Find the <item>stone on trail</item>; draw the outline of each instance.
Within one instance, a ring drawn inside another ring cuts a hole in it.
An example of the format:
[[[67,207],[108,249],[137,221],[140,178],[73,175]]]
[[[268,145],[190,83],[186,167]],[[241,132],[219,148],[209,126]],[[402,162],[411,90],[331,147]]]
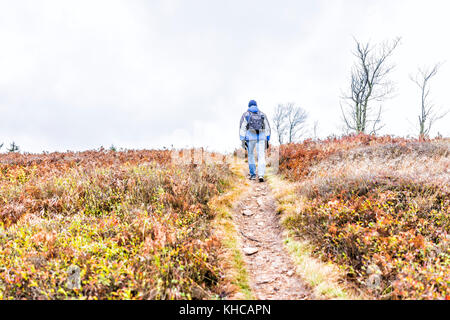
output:
[[[366,286],[373,290],[380,290],[381,286],[381,282],[382,280],[381,275],[377,274],[371,274],[366,281]]]
[[[250,256],[255,254],[258,253],[259,250],[256,248],[246,247],[248,248],[244,248],[243,251],[246,255]]]
[[[292,270],[291,270],[287,272],[287,276],[290,277],[292,277],[294,275],[294,271]]]
[[[67,271],[68,277],[66,285],[69,290],[80,289],[81,289],[81,280],[80,275],[81,269],[76,265],[71,265],[68,269]]]
[[[242,213],[244,214],[242,215],[248,216],[252,216],[254,214],[252,210],[248,209],[244,210]]]
[[[257,199],[257,202],[260,207],[264,206],[263,205],[263,203],[262,199],[258,198],[260,199]]]
[[[267,284],[273,282],[273,279],[266,278],[262,278],[257,281],[257,285]]]
[[[375,264],[372,264],[367,267],[367,271],[366,271],[368,275],[375,274],[381,274],[381,271],[379,267]]]

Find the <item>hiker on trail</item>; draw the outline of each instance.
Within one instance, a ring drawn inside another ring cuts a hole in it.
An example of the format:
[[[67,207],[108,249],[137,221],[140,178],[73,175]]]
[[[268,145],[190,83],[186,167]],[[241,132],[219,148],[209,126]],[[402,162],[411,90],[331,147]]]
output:
[[[249,178],[255,181],[257,177],[256,172],[255,153],[255,147],[256,147],[258,159],[258,177],[260,182],[264,182],[264,178],[266,166],[265,155],[265,151],[269,146],[271,131],[270,125],[266,115],[258,109],[257,102],[251,99],[248,106],[248,110],[242,115],[240,122],[240,138],[243,148],[248,151],[248,155],[249,171],[250,171]]]

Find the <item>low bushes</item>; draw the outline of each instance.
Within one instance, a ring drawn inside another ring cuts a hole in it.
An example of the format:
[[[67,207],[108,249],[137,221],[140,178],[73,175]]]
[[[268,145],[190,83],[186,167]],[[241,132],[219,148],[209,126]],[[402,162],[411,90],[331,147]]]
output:
[[[358,284],[375,298],[408,299],[444,299],[450,297],[450,197],[449,184],[450,172],[449,143],[445,141],[398,141],[386,138],[368,138],[361,136],[316,143],[308,142],[302,145],[289,145],[281,155],[282,161],[285,165],[281,171],[299,181],[297,195],[303,199],[302,207],[297,214],[286,219],[286,225],[300,236],[305,237],[313,242],[322,258],[336,262],[346,270],[348,278]],[[316,158],[307,156],[311,149],[311,143],[315,145]],[[301,171],[295,169],[295,162],[303,163]],[[305,147],[306,151],[291,151]]]
[[[214,215],[207,207],[208,200],[227,188],[231,175],[227,165],[222,164],[182,165],[173,165],[166,153],[145,151],[141,152],[106,152],[84,154],[79,162],[67,159],[67,155],[43,155],[41,161],[34,156],[30,161],[24,156],[17,162],[3,165],[0,178],[0,299],[198,299],[214,297],[218,291],[217,285],[220,275],[217,258],[220,242],[211,235],[209,223]],[[73,288],[70,270],[78,270],[80,281],[78,288]]]

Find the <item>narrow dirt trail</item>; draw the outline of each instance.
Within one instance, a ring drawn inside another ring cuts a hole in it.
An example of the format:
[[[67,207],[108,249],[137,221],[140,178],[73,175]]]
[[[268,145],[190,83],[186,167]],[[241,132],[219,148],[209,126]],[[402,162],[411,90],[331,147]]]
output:
[[[295,272],[295,266],[285,248],[283,242],[282,230],[276,210],[276,203],[267,184],[251,181],[248,194],[237,205],[234,219],[239,233],[241,247],[247,267],[250,285],[256,300],[298,300],[313,299],[313,293]]]

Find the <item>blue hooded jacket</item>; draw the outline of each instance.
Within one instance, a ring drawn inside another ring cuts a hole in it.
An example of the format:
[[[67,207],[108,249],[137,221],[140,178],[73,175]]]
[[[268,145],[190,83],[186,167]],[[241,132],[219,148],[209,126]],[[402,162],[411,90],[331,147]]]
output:
[[[247,124],[250,116],[250,112],[255,113],[260,112],[256,102],[254,100],[250,101],[248,111],[243,114],[240,121],[240,141],[258,141],[263,139],[269,141],[270,141],[271,131],[270,124],[266,115],[262,112],[261,112],[264,116],[265,122],[264,130],[261,130],[258,135],[254,130],[247,130]]]

